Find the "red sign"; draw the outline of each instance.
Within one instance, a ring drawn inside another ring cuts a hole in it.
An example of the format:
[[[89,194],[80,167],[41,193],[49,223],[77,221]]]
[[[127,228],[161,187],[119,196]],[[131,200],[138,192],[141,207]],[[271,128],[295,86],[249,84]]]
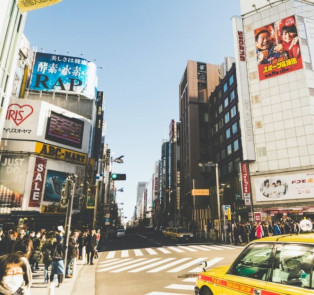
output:
[[[261,222],[261,212],[254,212],[254,218],[255,222]]]
[[[243,195],[249,194],[251,193],[250,186],[250,181],[249,174],[248,163],[242,161],[241,166],[242,181]]]
[[[40,206],[43,191],[46,168],[47,159],[43,158],[36,157],[32,182],[32,184],[29,202],[29,207],[35,207],[39,208]]]
[[[242,31],[238,31],[238,41],[239,51],[239,55],[240,61],[245,61],[245,57],[244,42],[244,36]]]
[[[23,105],[20,105],[15,103],[9,105],[8,108],[6,116],[6,120],[8,120],[12,119],[13,122],[18,126],[30,116],[33,112],[33,108],[32,106],[27,104]]]

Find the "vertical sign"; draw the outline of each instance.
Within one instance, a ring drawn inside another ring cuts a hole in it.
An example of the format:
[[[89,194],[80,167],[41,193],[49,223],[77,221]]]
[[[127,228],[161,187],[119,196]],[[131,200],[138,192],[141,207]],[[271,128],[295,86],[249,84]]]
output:
[[[43,192],[44,182],[45,173],[46,169],[47,159],[43,158],[36,157],[33,176],[29,202],[29,207],[34,207],[39,208],[40,206]]]
[[[241,174],[242,190],[245,202],[245,205],[251,205],[251,194],[250,181],[249,174],[248,163],[244,162],[242,162],[240,163],[241,167]]]
[[[236,75],[238,88],[237,87],[239,113],[241,114],[240,119],[241,135],[241,139],[243,154],[243,160],[255,160],[255,150],[253,134],[253,126],[251,117],[250,96],[248,84],[248,77],[246,60],[245,55],[245,41],[244,37],[242,19],[234,16],[233,21],[233,34],[235,43],[238,46],[234,46],[235,50]]]
[[[257,222],[261,222],[261,212],[254,212],[254,221]]]

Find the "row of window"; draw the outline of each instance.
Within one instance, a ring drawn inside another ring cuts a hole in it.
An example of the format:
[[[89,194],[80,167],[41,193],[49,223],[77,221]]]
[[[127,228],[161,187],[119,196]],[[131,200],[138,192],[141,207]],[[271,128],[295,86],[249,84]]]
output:
[[[217,116],[222,113],[223,109],[227,108],[230,102],[231,103],[235,98],[235,90],[232,90],[232,91],[229,96],[225,98],[223,103],[221,103],[218,107],[218,112],[216,109],[215,113],[215,117],[219,117]]]
[[[219,173],[220,177],[223,177],[234,172],[239,172],[239,167],[240,159],[238,156],[237,158],[233,160],[235,161],[231,161],[226,164],[221,166],[219,170]]]
[[[234,82],[234,75],[232,75],[229,77],[229,81],[228,82],[224,82],[226,83],[223,85],[223,89],[224,93],[226,93],[228,89],[228,83],[229,82],[229,86],[232,86]]]
[[[224,138],[229,139],[231,136],[231,131],[232,129],[232,134],[236,134],[238,131],[238,122],[236,122],[232,124],[231,128],[227,128],[225,133],[224,136],[223,134]],[[223,118],[217,123],[216,123],[212,129],[212,135],[216,134],[219,130],[220,129],[224,126],[224,118]],[[230,118],[227,119],[229,120],[225,123],[229,122]]]
[[[239,139],[235,139],[232,144],[227,145],[227,147],[220,150],[216,155],[217,162],[218,161],[223,160],[227,157],[231,155],[233,152],[237,152],[239,149]]]

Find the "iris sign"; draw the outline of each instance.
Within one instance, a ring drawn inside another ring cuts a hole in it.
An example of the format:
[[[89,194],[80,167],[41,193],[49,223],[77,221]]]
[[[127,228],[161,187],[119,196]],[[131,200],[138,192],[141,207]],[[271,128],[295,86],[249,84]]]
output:
[[[37,52],[31,80],[30,89],[40,91],[63,92],[83,95],[94,100],[96,98],[97,84],[96,69],[96,65],[93,63],[81,58],[66,56],[49,54]]]

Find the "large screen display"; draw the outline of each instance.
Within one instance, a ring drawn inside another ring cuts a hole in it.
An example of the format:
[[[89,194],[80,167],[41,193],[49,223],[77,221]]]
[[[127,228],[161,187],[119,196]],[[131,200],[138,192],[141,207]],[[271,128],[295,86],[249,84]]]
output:
[[[74,118],[70,118],[52,111],[51,110],[51,114],[48,120],[45,139],[78,148],[82,148],[82,142],[84,126],[84,122],[78,119]]]
[[[291,72],[303,68],[302,60],[296,21],[295,16],[291,16],[259,28],[254,31],[255,37],[256,53],[259,75],[259,79],[263,80]]]

